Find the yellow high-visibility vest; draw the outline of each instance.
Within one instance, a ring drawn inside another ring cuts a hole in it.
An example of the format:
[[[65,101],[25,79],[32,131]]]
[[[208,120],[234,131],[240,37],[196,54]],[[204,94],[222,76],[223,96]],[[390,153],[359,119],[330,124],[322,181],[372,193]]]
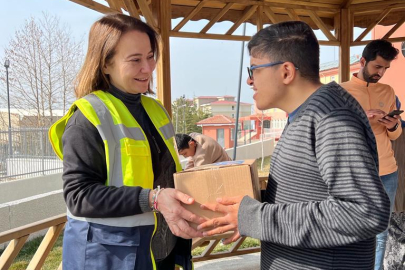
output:
[[[153,183],[154,179],[151,154],[148,140],[144,132],[139,124],[131,114],[123,102],[107,92],[98,90],[74,102],[66,115],[50,127],[49,136],[53,148],[58,157],[63,160],[63,153],[62,136],[68,121],[73,114],[77,107],[83,114],[97,129],[104,143],[106,157],[107,171],[107,177],[105,185],[118,187],[123,186],[138,186],[145,188],[153,189]],[[171,154],[176,165],[176,171],[182,171],[181,165],[174,147],[174,129],[169,116],[163,106],[158,100],[142,95],[141,102],[155,127],[164,141]],[[68,215],[73,218],[90,222],[112,226],[127,227],[149,225],[154,225],[156,221],[152,212],[133,216],[114,218],[88,218],[74,217],[68,210]]]

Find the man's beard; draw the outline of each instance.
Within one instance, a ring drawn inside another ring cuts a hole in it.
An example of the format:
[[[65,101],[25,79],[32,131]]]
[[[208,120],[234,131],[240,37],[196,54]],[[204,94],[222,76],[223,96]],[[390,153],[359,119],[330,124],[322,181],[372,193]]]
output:
[[[366,64],[363,70],[363,78],[364,78],[366,82],[371,83],[377,83],[381,77],[381,76],[377,74],[372,74],[371,76],[367,69],[367,64]],[[375,77],[377,78],[374,78]]]

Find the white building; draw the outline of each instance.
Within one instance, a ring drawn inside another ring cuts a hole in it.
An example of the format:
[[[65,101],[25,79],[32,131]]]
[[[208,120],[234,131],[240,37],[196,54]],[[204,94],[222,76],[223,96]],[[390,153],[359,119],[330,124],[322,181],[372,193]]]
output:
[[[202,96],[194,98],[194,102],[198,108],[200,108],[204,111],[212,114],[213,116],[218,115],[225,115],[232,118],[236,118],[237,103],[234,96]],[[252,104],[243,102],[240,102],[239,116],[241,117],[250,115],[252,112]]]

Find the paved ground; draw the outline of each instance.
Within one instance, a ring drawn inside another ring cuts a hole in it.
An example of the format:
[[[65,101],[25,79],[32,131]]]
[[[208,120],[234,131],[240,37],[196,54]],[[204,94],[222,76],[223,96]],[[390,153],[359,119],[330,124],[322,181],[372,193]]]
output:
[[[194,269],[197,270],[260,270],[260,253],[253,253],[249,254],[240,256],[235,256],[227,258],[198,262],[194,264]]]

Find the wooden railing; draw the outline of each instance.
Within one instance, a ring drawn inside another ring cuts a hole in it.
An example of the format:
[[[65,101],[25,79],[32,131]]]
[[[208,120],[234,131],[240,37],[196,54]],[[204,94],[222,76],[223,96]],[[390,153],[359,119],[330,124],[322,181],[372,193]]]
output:
[[[10,242],[9,243],[0,258],[0,270],[8,269],[22,248],[29,236],[33,233],[46,229],[48,230],[36,252],[28,265],[27,269],[32,270],[40,270],[42,267],[49,253],[63,229],[66,222],[66,213],[61,215],[57,216],[27,225],[1,233],[0,234],[0,243]]]
[[[65,213],[57,216],[4,232],[0,234],[0,244],[10,242],[0,257],[0,270],[5,270],[9,268],[31,234],[47,229],[48,230],[36,252],[30,262],[27,268],[29,270],[40,270],[57,239],[63,230],[67,219]],[[213,253],[216,246],[220,243],[221,239],[225,238],[231,234],[227,234],[209,237],[194,239],[193,240],[192,250],[201,246],[205,247],[201,255],[192,257],[194,262],[209,260],[245,254],[257,252],[260,252],[260,247],[239,249],[247,237],[241,238],[233,244],[228,251]],[[260,177],[261,187],[263,189],[265,188],[267,177]],[[62,270],[61,263],[58,270]]]

